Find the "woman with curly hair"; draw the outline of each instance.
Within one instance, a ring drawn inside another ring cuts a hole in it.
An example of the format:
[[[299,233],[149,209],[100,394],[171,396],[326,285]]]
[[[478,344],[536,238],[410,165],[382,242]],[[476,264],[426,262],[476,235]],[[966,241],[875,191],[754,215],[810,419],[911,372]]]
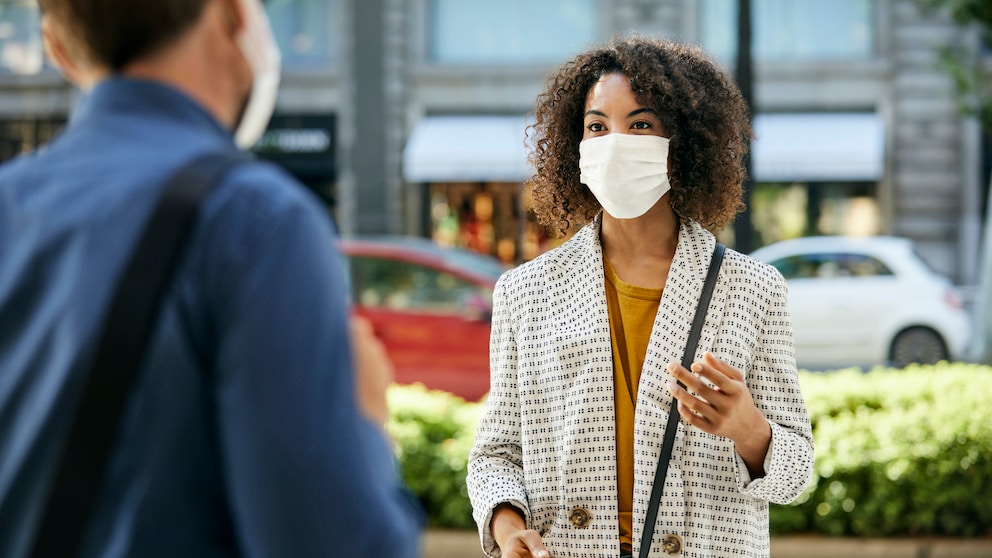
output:
[[[785,281],[775,269],[729,249],[719,269],[689,370],[680,364],[719,232],[741,210],[745,157],[751,136],[747,108],[736,86],[697,48],[659,40],[630,37],[576,56],[554,73],[536,104],[531,161],[536,171],[531,187],[539,221],[563,233],[583,227],[563,245],[503,275],[495,289],[491,344],[491,389],[469,461],[468,485],[484,551],[491,556],[576,558],[633,555],[658,557],[769,556],[768,502],[789,503],[801,493],[812,475],[813,453],[810,423],[797,379]],[[676,431],[651,537],[642,536],[670,408],[677,403]]]

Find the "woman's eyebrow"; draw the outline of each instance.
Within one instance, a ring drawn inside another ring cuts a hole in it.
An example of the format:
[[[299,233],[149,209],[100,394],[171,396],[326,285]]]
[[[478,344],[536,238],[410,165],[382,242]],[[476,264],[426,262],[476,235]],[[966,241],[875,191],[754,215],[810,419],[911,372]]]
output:
[[[659,116],[657,112],[653,109],[647,107],[643,107],[630,112],[627,116],[627,119],[643,113],[649,113],[657,117]],[[585,112],[584,116],[595,115],[603,117],[606,117],[607,115],[601,111],[592,109]]]
[[[657,112],[653,109],[646,107],[642,107],[644,108],[637,109],[629,113],[626,117],[630,118],[643,113],[649,113],[657,117],[659,116]]]

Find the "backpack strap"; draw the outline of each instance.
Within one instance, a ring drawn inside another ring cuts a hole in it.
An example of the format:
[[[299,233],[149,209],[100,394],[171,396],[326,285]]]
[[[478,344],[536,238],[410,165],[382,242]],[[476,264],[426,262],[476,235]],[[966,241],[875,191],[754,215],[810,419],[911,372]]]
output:
[[[53,482],[46,497],[38,529],[33,540],[31,557],[71,557],[79,554],[115,439],[126,402],[143,364],[147,346],[157,323],[160,307],[196,222],[202,200],[209,195],[233,166],[248,160],[247,154],[229,152],[206,155],[179,169],[167,183],[152,214],[131,254],[123,274],[119,279],[104,319],[95,357],[86,376],[82,394],[73,418],[67,442],[63,446]]]

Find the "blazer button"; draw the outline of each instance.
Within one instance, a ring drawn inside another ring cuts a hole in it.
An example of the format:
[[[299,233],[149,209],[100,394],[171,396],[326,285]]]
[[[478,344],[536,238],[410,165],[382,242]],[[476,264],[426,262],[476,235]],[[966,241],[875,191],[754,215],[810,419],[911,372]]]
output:
[[[585,528],[589,523],[591,516],[589,511],[583,508],[577,508],[572,509],[569,519],[573,526],[577,528]]]
[[[671,555],[678,554],[682,548],[682,540],[677,534],[667,534],[663,540],[663,548],[666,553]]]

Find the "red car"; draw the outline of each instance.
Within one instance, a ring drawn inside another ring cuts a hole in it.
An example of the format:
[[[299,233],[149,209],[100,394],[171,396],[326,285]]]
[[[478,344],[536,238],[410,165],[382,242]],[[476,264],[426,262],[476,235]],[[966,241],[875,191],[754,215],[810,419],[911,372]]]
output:
[[[479,399],[489,391],[489,343],[493,286],[506,267],[496,259],[466,250],[441,247],[426,239],[411,237],[343,238],[339,244],[346,257],[351,290],[356,312],[370,321],[394,365],[396,382],[404,384],[419,382],[429,388],[447,391],[472,401]]]

